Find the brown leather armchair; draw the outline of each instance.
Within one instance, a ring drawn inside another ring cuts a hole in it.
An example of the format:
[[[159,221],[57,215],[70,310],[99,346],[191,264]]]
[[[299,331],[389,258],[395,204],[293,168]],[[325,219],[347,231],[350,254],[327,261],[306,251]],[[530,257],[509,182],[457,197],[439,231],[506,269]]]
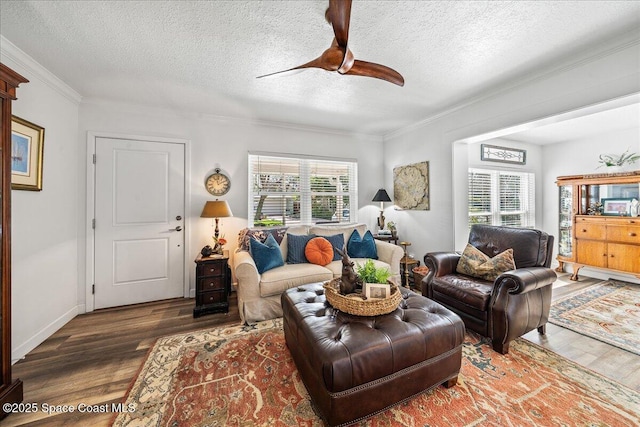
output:
[[[460,253],[438,252],[429,253],[424,256],[425,265],[429,268],[429,272],[422,282],[422,291],[423,295],[442,304],[460,316],[467,328],[492,339],[493,349],[507,355],[510,341],[536,328],[540,334],[544,334],[551,304],[552,286],[558,275],[550,268],[554,238],[546,233],[538,230],[474,224],[471,228],[468,242],[488,256],[493,257],[509,248],[513,249],[516,269],[503,273],[493,282],[457,273],[456,269]]]

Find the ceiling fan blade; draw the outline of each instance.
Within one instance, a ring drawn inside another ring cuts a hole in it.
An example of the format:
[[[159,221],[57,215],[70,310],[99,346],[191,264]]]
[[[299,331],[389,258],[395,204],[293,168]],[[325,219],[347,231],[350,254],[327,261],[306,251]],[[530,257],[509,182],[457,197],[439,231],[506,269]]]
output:
[[[322,58],[323,57],[319,57],[309,62],[292,68],[271,73],[263,75],[258,76],[255,78],[261,78],[273,76],[279,74],[288,72],[296,70],[299,70],[307,68],[317,68],[324,69],[329,71],[333,71],[334,69],[328,67],[328,66]]]
[[[396,71],[386,66],[374,63],[359,60],[355,60],[352,67],[348,71],[342,74],[349,75],[355,75],[382,79],[400,86],[404,86],[404,78]]]
[[[351,6],[351,0],[329,0],[329,7],[326,13],[326,18],[332,25],[338,46],[345,48],[347,47],[348,41]]]

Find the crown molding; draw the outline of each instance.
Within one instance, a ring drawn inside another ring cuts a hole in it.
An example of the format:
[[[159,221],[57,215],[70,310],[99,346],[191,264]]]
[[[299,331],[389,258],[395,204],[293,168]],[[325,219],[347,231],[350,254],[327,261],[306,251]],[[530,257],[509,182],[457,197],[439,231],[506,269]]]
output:
[[[225,116],[194,111],[177,110],[166,108],[141,104],[109,100],[101,98],[86,97],[82,99],[82,104],[89,105],[112,107],[137,113],[144,113],[162,117],[173,117],[177,116],[193,120],[215,121],[223,123],[229,123],[241,126],[253,126],[268,127],[298,131],[319,133],[340,136],[345,136],[356,137],[364,139],[372,139],[382,143],[384,137],[380,134],[372,134],[350,131],[346,131],[328,128],[298,124],[232,116]]]
[[[523,76],[503,85],[498,89],[490,89],[485,92],[430,116],[415,123],[383,134],[385,140],[403,135],[421,128],[437,120],[479,103],[495,98],[503,94],[535,82],[547,80],[552,77],[596,61],[632,47],[640,45],[640,32],[633,29],[614,41],[607,41],[589,50],[587,56],[583,52],[556,66],[541,72],[528,73]]]
[[[5,64],[7,59],[18,66],[22,74],[31,79],[35,76],[57,92],[76,104],[79,104],[82,100],[82,96],[76,91],[64,82],[3,36],[0,34],[0,55]]]

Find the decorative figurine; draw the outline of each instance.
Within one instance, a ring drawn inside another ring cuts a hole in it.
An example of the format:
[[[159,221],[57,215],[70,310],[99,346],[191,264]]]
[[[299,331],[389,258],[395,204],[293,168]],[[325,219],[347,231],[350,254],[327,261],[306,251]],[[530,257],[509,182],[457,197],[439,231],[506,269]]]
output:
[[[354,263],[348,258],[346,247],[342,250],[334,248],[342,258],[342,273],[340,285],[340,293],[343,295],[354,293],[358,289],[362,289],[363,284],[361,279],[354,270]]]

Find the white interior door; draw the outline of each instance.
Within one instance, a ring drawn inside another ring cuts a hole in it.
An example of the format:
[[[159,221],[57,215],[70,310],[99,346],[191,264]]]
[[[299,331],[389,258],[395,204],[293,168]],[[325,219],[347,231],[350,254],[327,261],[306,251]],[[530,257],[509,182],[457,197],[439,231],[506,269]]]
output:
[[[95,284],[94,305],[96,309],[183,296],[184,283],[184,271],[185,149],[183,144],[97,137],[95,149],[95,257],[94,264]]]

